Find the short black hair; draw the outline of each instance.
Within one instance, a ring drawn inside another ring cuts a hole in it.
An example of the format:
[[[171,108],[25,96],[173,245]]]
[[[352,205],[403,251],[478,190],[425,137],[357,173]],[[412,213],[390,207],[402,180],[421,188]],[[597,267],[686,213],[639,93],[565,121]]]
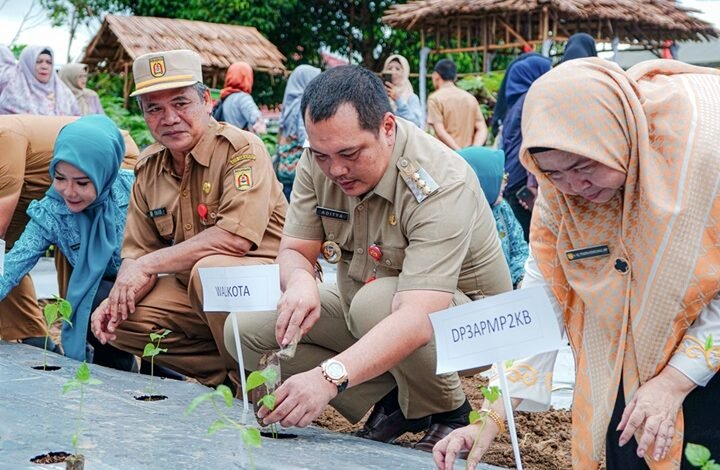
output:
[[[457,69],[455,64],[452,60],[448,59],[442,59],[437,62],[433,70],[438,73],[443,80],[448,81],[454,81],[457,75]]]
[[[332,68],[322,73],[310,82],[304,92],[301,103],[301,111],[304,120],[307,112],[310,122],[321,122],[334,116],[341,105],[347,103],[351,104],[357,112],[360,128],[377,133],[387,112],[392,112],[388,96],[383,83],[377,75],[362,67],[354,65],[347,65]]]

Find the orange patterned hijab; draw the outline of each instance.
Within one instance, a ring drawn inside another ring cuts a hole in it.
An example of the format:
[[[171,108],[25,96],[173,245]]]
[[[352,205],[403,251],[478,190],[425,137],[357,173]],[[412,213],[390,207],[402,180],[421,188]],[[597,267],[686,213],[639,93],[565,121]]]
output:
[[[233,64],[227,69],[225,80],[224,87],[221,91],[221,99],[227,98],[230,94],[240,92],[251,93],[253,84],[253,72],[252,68],[248,63],[240,61]]]
[[[720,72],[667,60],[647,61],[624,72],[614,63],[595,58],[571,61],[556,68],[536,81],[527,95],[523,111],[521,161],[539,180],[541,197],[536,205],[531,228],[531,248],[542,273],[564,311],[565,323],[575,355],[577,373],[573,412],[573,468],[596,469],[603,454],[606,434],[621,378],[627,403],[640,385],[659,374],[681,342],[688,327],[720,289],[720,197],[720,154],[717,146],[720,134]],[[608,203],[598,204],[559,192],[539,170],[527,149],[535,147],[553,148],[585,156],[626,174],[625,187]],[[662,462],[646,461],[653,469],[679,468],[682,456],[683,412],[678,415],[672,449]],[[570,261],[568,251],[601,245],[608,246],[610,255]]]

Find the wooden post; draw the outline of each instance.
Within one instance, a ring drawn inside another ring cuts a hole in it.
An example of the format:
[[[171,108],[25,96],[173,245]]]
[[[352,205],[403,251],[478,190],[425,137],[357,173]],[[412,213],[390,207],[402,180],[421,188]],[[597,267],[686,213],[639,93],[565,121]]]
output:
[[[125,61],[124,68],[124,76],[123,91],[124,107],[128,110],[130,89],[129,84],[130,84],[129,77],[129,63]]]

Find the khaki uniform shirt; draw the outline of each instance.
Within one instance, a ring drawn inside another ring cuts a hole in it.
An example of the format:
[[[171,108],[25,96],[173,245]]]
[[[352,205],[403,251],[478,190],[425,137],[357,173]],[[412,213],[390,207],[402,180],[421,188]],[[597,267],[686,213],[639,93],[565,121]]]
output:
[[[375,188],[362,199],[345,195],[340,188],[325,176],[307,149],[302,156],[298,168],[284,234],[298,239],[332,241],[342,248],[342,257],[338,265],[337,280],[341,297],[347,308],[354,295],[370,277],[399,276],[398,290],[434,290],[454,293],[458,289],[473,299],[512,289],[509,272],[496,231],[494,218],[473,171],[461,157],[408,121],[397,118],[397,137],[387,170]],[[437,184],[437,189],[423,200],[422,191],[416,198],[417,183],[411,176],[420,173],[430,188]],[[375,243],[381,248],[382,257],[377,263],[368,254],[368,247]]]
[[[130,201],[121,257],[135,259],[145,254],[188,240],[209,227],[216,226],[250,241],[254,245],[246,256],[274,259],[277,254],[287,207],[281,184],[277,181],[270,158],[262,141],[253,134],[212,120],[206,132],[186,158],[184,175],[179,176],[174,172],[171,153],[160,144],[154,144],[145,149],[136,168],[136,178]],[[187,281],[186,273],[182,273],[182,279]],[[202,204],[206,210],[199,209]]]
[[[484,120],[478,103],[474,96],[456,86],[447,86],[437,90],[429,96],[427,106],[427,124],[441,123],[449,134],[450,134],[460,147],[464,148],[472,145],[475,132],[476,122]]]
[[[19,202],[14,212],[6,234],[7,249],[11,248],[12,244],[20,235],[29,221],[25,211],[32,200],[41,199],[50,186],[49,164],[52,159],[55,141],[62,128],[79,117],[57,116],[5,115],[0,117],[0,198],[9,198],[20,194]],[[125,140],[126,152],[122,168],[132,169],[135,165],[139,152],[138,147],[127,132],[121,131]]]

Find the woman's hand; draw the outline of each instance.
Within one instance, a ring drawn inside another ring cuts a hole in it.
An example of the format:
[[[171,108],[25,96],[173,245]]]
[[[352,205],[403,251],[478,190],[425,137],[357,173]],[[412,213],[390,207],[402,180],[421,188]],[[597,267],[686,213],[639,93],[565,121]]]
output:
[[[638,457],[643,458],[649,449],[654,445],[653,460],[659,460],[664,459],[671,445],[675,430],[674,425],[677,414],[686,396],[695,388],[696,384],[671,366],[666,366],[661,373],[641,386],[627,405],[625,409],[620,423],[617,429],[622,431],[618,445],[623,446],[629,441],[638,429],[643,428],[643,436],[639,439],[637,453]]]
[[[384,82],[385,88],[389,98],[394,101],[396,101],[399,95],[397,89],[392,83],[388,82]]]
[[[467,464],[466,468],[473,469],[480,463],[480,460],[493,441],[498,432],[497,426],[493,420],[489,418],[485,420],[484,428],[481,424],[473,424],[457,429],[453,431],[434,446],[433,451],[433,458],[439,470],[449,470],[453,469],[456,460],[461,451],[466,450],[470,451],[467,460]]]

